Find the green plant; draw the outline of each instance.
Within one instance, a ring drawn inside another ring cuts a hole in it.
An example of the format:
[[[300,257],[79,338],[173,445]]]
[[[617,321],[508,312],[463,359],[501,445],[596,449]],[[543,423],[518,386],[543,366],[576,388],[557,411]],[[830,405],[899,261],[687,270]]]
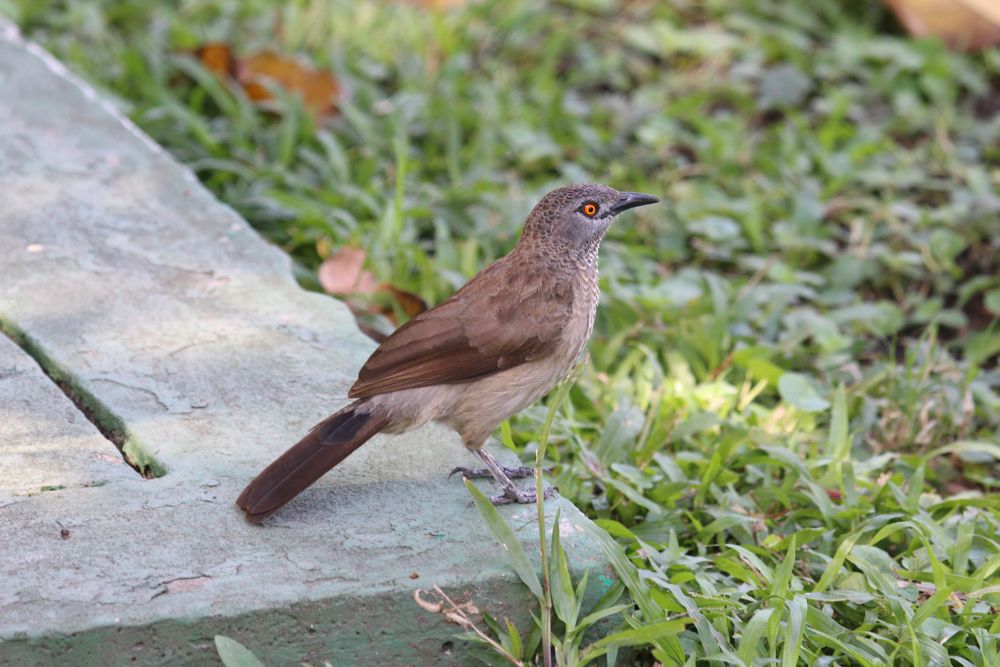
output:
[[[560,667],[584,665],[606,655],[608,665],[614,665],[619,648],[661,641],[680,632],[690,620],[683,617],[645,624],[614,632],[584,645],[587,631],[600,621],[629,611],[633,605],[617,603],[625,589],[621,583],[614,585],[583,615],[582,607],[588,580],[587,573],[574,586],[560,538],[560,515],[557,510],[549,536],[545,531],[543,465],[549,430],[560,405],[572,385],[571,381],[562,384],[551,404],[543,427],[542,438],[536,453],[535,472],[541,581],[513,530],[485,495],[468,479],[466,485],[484,521],[504,549],[512,567],[537,600],[539,611],[527,642],[522,642],[517,628],[507,620],[503,626],[485,614],[484,621],[497,637],[497,642],[478,632],[464,634],[464,638],[491,650],[477,653],[485,662],[494,663],[497,655],[511,664],[522,665],[540,648],[542,663],[548,667],[554,663]],[[610,546],[609,555],[616,555],[618,546]]]

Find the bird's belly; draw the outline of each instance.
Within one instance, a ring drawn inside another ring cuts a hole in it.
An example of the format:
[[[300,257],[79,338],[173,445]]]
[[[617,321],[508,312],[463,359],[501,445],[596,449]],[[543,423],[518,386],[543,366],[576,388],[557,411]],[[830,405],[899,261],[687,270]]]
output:
[[[576,355],[570,356],[564,353],[533,363],[528,363],[464,385],[451,410],[439,419],[452,426],[460,433],[466,446],[472,449],[479,449],[501,422],[537,401],[563,379],[572,367]]]
[[[478,415],[486,419],[490,419],[498,423],[535,402],[560,381],[568,369],[558,368],[551,364],[526,364],[469,384],[458,400],[455,412],[463,417]]]
[[[418,427],[431,420],[438,420],[449,425],[459,432],[466,446],[473,449],[481,447],[500,422],[538,400],[561,380],[572,367],[577,355],[570,356],[571,350],[563,350],[561,354],[553,355],[537,362],[524,364],[484,378],[467,383],[422,387],[383,394],[372,398],[373,407],[390,416],[390,426],[384,430],[388,433],[401,433]]]

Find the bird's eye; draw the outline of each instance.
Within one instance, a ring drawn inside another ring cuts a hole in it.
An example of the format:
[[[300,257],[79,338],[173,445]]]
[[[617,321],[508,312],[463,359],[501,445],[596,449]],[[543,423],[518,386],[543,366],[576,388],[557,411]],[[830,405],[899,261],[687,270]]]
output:
[[[590,217],[594,217],[598,211],[598,207],[595,203],[591,202],[587,202],[582,206],[581,210],[586,216]]]

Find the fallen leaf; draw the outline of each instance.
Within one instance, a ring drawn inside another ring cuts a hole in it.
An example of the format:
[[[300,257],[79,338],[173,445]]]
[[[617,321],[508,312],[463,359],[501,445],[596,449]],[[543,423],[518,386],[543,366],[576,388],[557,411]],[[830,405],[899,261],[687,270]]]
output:
[[[299,95],[307,109],[318,116],[330,116],[337,112],[337,103],[343,91],[330,72],[310,67],[293,58],[268,51],[242,58],[235,57],[230,46],[222,42],[209,42],[196,49],[196,55],[204,67],[220,76],[231,77],[243,87],[249,99],[265,104],[273,100],[272,86],[276,85],[291,93]]]
[[[327,293],[342,297],[362,297],[356,300],[347,298],[346,302],[364,333],[380,343],[398,324],[396,304],[409,319],[427,310],[427,304],[419,295],[386,283],[377,284],[373,273],[362,269],[367,255],[363,249],[342,247],[322,262],[318,272],[318,280]]]
[[[958,0],[960,3],[965,5],[989,21],[996,26],[1000,26],[1000,4],[993,0]]]
[[[205,68],[219,75],[226,75],[235,77],[236,63],[231,50],[227,43],[216,42],[204,43],[201,47],[196,50],[197,57]]]
[[[250,99],[259,102],[266,102],[274,99],[268,84],[275,84],[288,91],[300,95],[306,108],[320,116],[332,115],[337,112],[336,101],[341,93],[337,82],[329,72],[311,68],[289,57],[271,52],[264,52],[236,61],[236,78],[243,86]]]
[[[318,277],[320,284],[327,293],[335,295],[364,294],[373,294],[378,287],[374,277],[370,272],[362,270],[366,255],[365,250],[347,247],[342,247],[324,261],[319,268]]]
[[[940,38],[951,48],[957,50],[977,51],[1000,43],[1000,4],[993,0],[885,0],[886,4],[896,15],[907,31],[917,37],[932,36]]]
[[[411,318],[427,310],[427,304],[422,298],[414,293],[404,290],[388,283],[384,283],[379,286],[379,291],[389,294],[398,303],[405,314]],[[385,315],[392,316],[391,308]]]

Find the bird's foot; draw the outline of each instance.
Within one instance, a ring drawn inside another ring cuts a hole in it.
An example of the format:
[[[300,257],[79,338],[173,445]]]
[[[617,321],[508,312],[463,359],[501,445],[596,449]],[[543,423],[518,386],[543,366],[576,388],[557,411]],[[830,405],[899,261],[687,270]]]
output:
[[[473,470],[462,467],[458,467],[452,470],[449,476],[461,471],[463,477],[471,479],[480,478],[494,478],[504,490],[500,495],[490,497],[490,501],[495,505],[502,505],[514,503],[522,503],[526,504],[536,502],[536,493],[534,488],[526,489],[519,488],[510,479],[534,476],[534,468],[526,466],[509,467],[503,466],[485,449],[480,449],[473,453],[486,464],[487,468],[482,470]],[[556,492],[555,487],[547,487],[543,492],[545,498],[552,497]]]
[[[524,504],[531,504],[536,502],[536,492],[534,488],[524,489],[512,485],[504,488],[502,493],[489,498],[492,504],[497,505],[503,505],[515,503]],[[543,492],[543,498],[549,499],[555,496],[557,489],[552,486],[547,486]]]
[[[493,472],[487,468],[475,469],[459,466],[451,470],[449,474],[449,478],[457,473],[461,473],[464,478],[471,479],[479,479],[494,478],[495,476]],[[532,477],[534,473],[534,468],[527,466],[517,466],[511,467],[499,465],[499,467],[508,478],[513,479]]]

